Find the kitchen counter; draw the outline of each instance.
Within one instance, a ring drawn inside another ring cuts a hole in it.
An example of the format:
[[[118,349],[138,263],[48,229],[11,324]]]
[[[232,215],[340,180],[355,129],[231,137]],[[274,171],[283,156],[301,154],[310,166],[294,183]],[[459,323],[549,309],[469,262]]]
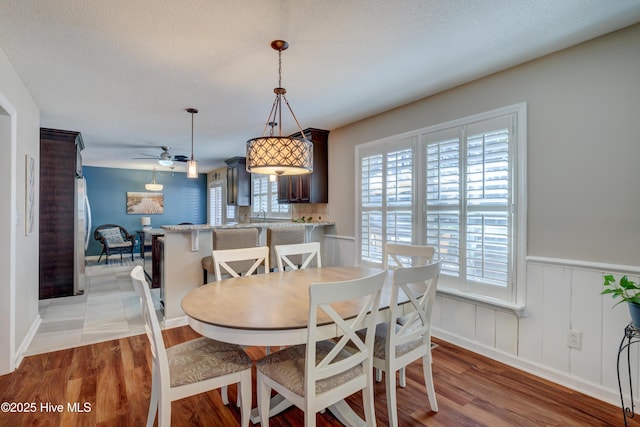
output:
[[[336,225],[332,221],[319,221],[310,223],[282,222],[258,222],[216,226],[211,226],[207,224],[183,225],[161,225],[161,231],[154,229],[154,234],[164,234],[163,249],[160,262],[161,266],[160,271],[161,292],[164,304],[164,323],[166,328],[184,324],[185,318],[180,303],[183,297],[190,291],[203,284],[202,258],[211,255],[213,243],[213,229],[246,228],[258,228],[260,245],[266,245],[266,232],[268,228],[277,227],[305,227],[305,241],[321,241],[324,233],[324,227]]]
[[[327,221],[320,221],[307,223],[293,222],[270,222],[254,222],[248,223],[228,224],[217,226],[211,226],[206,224],[186,225],[164,225],[160,227],[169,232],[187,232],[203,230],[239,228],[256,228],[263,229],[273,227],[284,227],[299,226],[310,227],[331,226],[335,225],[335,222]]]

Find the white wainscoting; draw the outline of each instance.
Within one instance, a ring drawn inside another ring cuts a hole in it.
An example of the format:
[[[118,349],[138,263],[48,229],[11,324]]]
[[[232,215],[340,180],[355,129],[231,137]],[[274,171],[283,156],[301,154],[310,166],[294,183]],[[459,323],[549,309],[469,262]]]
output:
[[[615,300],[601,294],[603,274],[628,275],[635,281],[640,273],[640,267],[538,257],[528,257],[526,265],[526,307],[524,317],[520,318],[499,308],[493,309],[483,304],[452,298],[439,293],[434,306],[432,335],[496,360],[579,391],[614,405],[620,405],[616,368],[618,349],[630,316],[624,303],[614,308]],[[323,265],[357,265],[355,239],[348,236],[324,235]],[[636,404],[640,403],[640,343],[631,346],[631,374]],[[581,350],[571,348],[566,344],[569,330],[580,332],[582,336]],[[626,401],[629,405],[628,382],[625,357],[621,364]]]
[[[626,326],[630,319],[626,305],[622,304],[612,309],[615,302],[608,296],[601,296],[603,274],[637,274],[640,270],[636,267],[536,257],[527,259],[526,316],[520,319],[514,315],[474,304],[470,302],[451,299],[440,293],[437,298],[433,316],[433,335],[481,354],[616,405],[620,405],[616,368],[618,349]],[[633,395],[639,397],[640,343],[631,347]],[[578,350],[567,346],[567,336],[570,329],[582,333],[582,348]],[[626,374],[626,359],[623,359],[623,387],[628,401],[628,378]]]
[[[324,236],[322,255],[322,262],[323,266],[356,266],[356,256],[355,237],[326,234]]]

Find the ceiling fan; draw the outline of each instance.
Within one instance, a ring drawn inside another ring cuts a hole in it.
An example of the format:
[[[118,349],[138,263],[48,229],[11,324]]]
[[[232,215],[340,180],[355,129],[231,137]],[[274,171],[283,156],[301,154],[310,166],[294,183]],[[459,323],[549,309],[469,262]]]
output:
[[[175,162],[186,162],[190,159],[186,156],[182,155],[171,155],[170,151],[170,147],[165,146],[161,146],[162,151],[160,155],[157,156],[144,153],[139,154],[146,157],[133,158],[136,159],[156,159],[160,165],[165,166],[171,166],[175,160]]]

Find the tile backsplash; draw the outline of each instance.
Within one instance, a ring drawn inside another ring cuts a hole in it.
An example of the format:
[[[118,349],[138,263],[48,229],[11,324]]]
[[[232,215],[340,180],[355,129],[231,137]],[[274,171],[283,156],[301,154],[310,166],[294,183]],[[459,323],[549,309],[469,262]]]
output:
[[[302,217],[312,217],[312,222],[323,221],[328,220],[328,205],[323,203],[315,204],[301,203],[299,204],[291,204],[292,210],[292,219],[296,219]]]

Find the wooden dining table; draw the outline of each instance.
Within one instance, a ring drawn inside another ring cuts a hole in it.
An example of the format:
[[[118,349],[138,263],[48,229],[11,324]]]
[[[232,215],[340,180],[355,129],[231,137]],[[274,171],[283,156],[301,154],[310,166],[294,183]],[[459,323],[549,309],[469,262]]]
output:
[[[247,346],[268,346],[273,347],[303,344],[307,342],[307,327],[309,312],[309,288],[311,284],[318,283],[350,280],[369,276],[383,271],[377,268],[363,267],[322,267],[237,277],[210,283],[189,292],[182,300],[182,308],[187,315],[189,324],[194,330],[207,337],[221,341]],[[363,421],[343,401],[329,408],[336,417],[346,425],[363,425]],[[381,300],[379,321],[383,321],[385,313],[389,307],[393,274],[389,272],[383,288]],[[335,306],[336,311],[346,318],[355,317],[364,301],[357,301]],[[319,318],[318,323],[328,338],[338,336],[339,332],[333,322]],[[277,395],[272,401],[270,417],[291,405]],[[260,421],[255,410],[252,415],[252,420]]]

